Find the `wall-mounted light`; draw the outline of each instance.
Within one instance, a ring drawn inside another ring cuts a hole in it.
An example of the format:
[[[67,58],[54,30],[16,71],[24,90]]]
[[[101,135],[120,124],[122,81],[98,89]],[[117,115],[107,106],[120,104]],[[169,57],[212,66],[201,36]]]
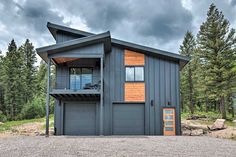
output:
[[[171,104],[171,102],[169,100],[167,104],[168,104],[169,107]]]

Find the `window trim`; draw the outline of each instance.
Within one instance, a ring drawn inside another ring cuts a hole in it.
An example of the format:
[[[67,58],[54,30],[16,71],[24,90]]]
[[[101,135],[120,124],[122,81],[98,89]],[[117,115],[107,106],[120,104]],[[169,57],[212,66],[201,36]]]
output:
[[[143,65],[132,65],[134,66],[130,65],[125,65],[125,69],[124,72],[125,70],[124,74],[125,72],[124,78],[125,76],[125,82],[129,82],[130,83],[135,82],[133,83],[141,82],[145,82],[145,66]],[[135,67],[142,67],[143,69],[143,80],[141,81],[136,81],[135,78]],[[127,80],[126,79],[126,68],[134,68],[134,80],[131,81]]]
[[[83,90],[82,85],[82,68],[90,68],[92,71],[91,75],[92,73],[92,84],[93,82],[93,74],[94,68],[92,67],[69,67],[69,89],[71,89],[72,91],[71,86],[71,82],[70,78],[71,74],[71,69],[74,68],[79,68],[81,73],[80,78],[81,82],[80,80],[80,87],[82,88],[78,89],[73,89],[74,90]]]

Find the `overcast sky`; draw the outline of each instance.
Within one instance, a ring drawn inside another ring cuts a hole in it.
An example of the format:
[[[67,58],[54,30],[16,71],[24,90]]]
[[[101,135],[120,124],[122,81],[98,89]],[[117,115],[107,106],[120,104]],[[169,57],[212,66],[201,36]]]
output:
[[[46,27],[46,23],[49,21],[53,23],[59,24],[95,33],[103,32],[110,30],[112,37],[153,47],[177,53],[180,45],[187,30],[191,31],[196,34],[201,24],[205,19],[210,4],[214,2],[219,9],[222,10],[225,16],[230,22],[232,27],[236,28],[236,0],[218,0],[214,1],[210,0],[127,0],[0,0],[0,50],[5,52],[10,41],[13,37],[19,46],[26,38],[30,39],[36,47],[44,46],[55,43],[54,39],[50,34]]]

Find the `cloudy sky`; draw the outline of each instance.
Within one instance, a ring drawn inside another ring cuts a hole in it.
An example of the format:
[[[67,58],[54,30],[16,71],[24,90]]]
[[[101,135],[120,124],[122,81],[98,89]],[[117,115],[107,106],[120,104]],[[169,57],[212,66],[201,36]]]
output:
[[[227,19],[230,21],[232,27],[236,28],[236,0],[218,0],[214,1],[208,0],[66,0],[0,0],[0,50],[4,53],[10,40],[14,38],[19,46],[26,38],[30,39],[36,47],[45,46],[55,42],[46,27],[47,21],[95,33],[103,32],[109,30],[111,31],[112,37],[149,46],[177,53],[186,31],[189,30],[196,34],[201,23],[205,20],[207,11],[211,3],[214,2],[219,9],[222,10]]]

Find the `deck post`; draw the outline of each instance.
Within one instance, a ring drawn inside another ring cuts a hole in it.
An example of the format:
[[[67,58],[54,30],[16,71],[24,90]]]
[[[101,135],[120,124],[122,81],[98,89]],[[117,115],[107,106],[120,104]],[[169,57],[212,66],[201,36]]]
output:
[[[101,77],[101,81],[100,94],[100,135],[103,135],[103,57],[101,57],[100,60],[101,63],[100,64],[101,68],[100,66]]]
[[[47,73],[48,71],[47,76],[48,74],[47,83],[47,89],[46,104],[46,128],[45,132],[46,136],[49,136],[49,110],[50,96],[50,81],[51,67],[51,60],[52,59],[48,58],[48,62]]]

